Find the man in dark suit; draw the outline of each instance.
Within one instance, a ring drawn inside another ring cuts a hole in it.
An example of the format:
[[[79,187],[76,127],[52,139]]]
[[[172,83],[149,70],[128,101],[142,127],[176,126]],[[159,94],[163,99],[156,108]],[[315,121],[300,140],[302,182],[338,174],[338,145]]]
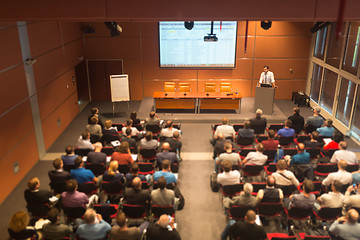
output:
[[[143,205],[147,205],[150,201],[151,200],[149,191],[147,190],[141,189],[141,184],[142,186],[141,180],[139,177],[135,177],[132,182],[132,186],[126,189],[124,198],[127,204]]]
[[[170,164],[177,163],[178,163],[178,159],[175,152],[170,152],[170,144],[168,142],[164,142],[162,145],[162,152],[160,152],[156,154],[157,166],[161,166],[162,162],[163,161],[167,159],[168,160],[172,163]]]
[[[50,170],[48,173],[50,179],[50,183],[64,183],[64,187],[66,182],[66,181],[70,179],[71,177],[69,172],[65,171],[63,171],[63,161],[59,158],[58,158],[53,161],[54,170]]]
[[[251,124],[251,128],[254,129],[256,135],[257,134],[263,134],[265,130],[267,125],[267,121],[265,117],[262,117],[263,111],[261,109],[257,109],[255,115],[256,115],[255,118],[251,118],[250,120]]]
[[[298,113],[300,113],[300,109],[299,107],[295,107],[293,110],[293,115],[289,116],[288,119],[292,121],[292,127],[295,131],[296,134],[298,134],[303,130],[304,126],[304,118]]]

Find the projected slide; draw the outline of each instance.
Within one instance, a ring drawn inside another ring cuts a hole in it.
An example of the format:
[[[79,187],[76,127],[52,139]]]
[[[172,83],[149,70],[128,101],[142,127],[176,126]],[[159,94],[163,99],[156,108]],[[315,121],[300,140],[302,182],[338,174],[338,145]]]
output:
[[[159,37],[160,59],[160,67],[165,68],[235,68],[236,48],[237,26],[237,21],[213,21],[213,29],[211,26],[211,21],[195,21],[192,30],[185,29],[184,22],[176,21],[178,22],[159,22]]]

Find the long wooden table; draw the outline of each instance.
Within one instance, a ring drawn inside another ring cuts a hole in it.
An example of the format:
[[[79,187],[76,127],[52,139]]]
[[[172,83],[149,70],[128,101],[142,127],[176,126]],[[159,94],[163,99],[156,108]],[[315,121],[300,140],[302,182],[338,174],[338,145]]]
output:
[[[201,110],[208,110],[219,109],[234,110],[238,113],[240,113],[241,105],[241,94],[221,92],[208,92],[210,93],[201,92],[199,93],[189,92],[185,94],[181,92],[154,92],[153,96],[154,100],[154,104],[155,112],[157,108],[158,109],[193,109],[195,113],[200,113]]]

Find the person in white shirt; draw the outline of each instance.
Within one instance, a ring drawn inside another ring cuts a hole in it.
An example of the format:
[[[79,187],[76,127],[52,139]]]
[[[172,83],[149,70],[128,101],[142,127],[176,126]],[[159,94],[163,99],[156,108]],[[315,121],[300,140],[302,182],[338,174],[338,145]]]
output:
[[[173,128],[173,122],[170,120],[168,120],[166,124],[166,128],[162,129],[160,135],[162,137],[170,138],[173,137],[173,133],[178,130],[175,128]]]
[[[343,185],[351,184],[352,182],[352,174],[346,171],[347,164],[345,160],[340,160],[338,163],[338,172],[334,172],[329,174],[322,182],[322,185],[329,186],[332,182],[336,180],[340,181]]]
[[[138,136],[140,133],[137,128],[133,127],[132,128],[133,120],[129,119],[126,122],[126,126],[123,127],[122,130],[124,136],[126,136],[126,130],[127,128],[131,128],[132,132],[131,130],[131,136]]]
[[[267,84],[273,86],[271,87],[276,87],[275,82],[274,76],[273,72],[269,71],[269,67],[268,66],[264,66],[264,72],[261,73],[260,79],[258,83],[258,86],[261,86],[261,84]]]
[[[223,117],[222,120],[222,125],[217,126],[216,130],[215,131],[214,136],[215,140],[220,132],[221,133],[223,134],[225,138],[230,138],[231,136],[234,140],[235,138],[235,131],[233,127],[229,125],[228,126],[229,120],[227,117]]]
[[[336,163],[341,160],[345,160],[347,163],[348,164],[358,164],[357,157],[356,159],[356,155],[354,152],[347,150],[347,144],[345,141],[341,141],[340,143],[339,141],[339,150],[335,151],[330,161],[332,163]]]
[[[223,164],[224,173],[218,174],[217,179],[218,183],[223,186],[227,185],[231,185],[240,183],[240,175],[239,171],[235,170],[230,170],[232,169],[232,165],[231,161],[227,160],[225,160]]]
[[[293,172],[286,170],[287,165],[286,161],[282,159],[277,162],[277,171],[271,175],[275,178],[276,182],[277,185],[288,186],[293,185],[297,187],[298,185],[299,187],[299,182],[295,176]]]
[[[332,183],[331,189],[333,190],[328,193],[324,194],[317,198],[317,201],[321,204],[315,203],[315,205],[314,206],[316,210],[319,210],[321,208],[339,208],[343,206],[344,196],[345,195],[341,194],[342,184],[340,181],[336,180]]]
[[[93,149],[95,149],[93,145],[90,141],[90,132],[85,130],[82,134],[78,139],[78,141],[76,145],[76,148],[87,149],[95,150]]]
[[[355,207],[356,208],[360,208],[360,199],[359,186],[354,185],[356,186],[350,185],[347,190],[345,194],[344,203],[347,209]],[[352,191],[356,193],[354,195],[350,195]]]
[[[263,154],[264,150],[264,145],[261,143],[259,143],[256,147],[256,152],[249,152],[245,158],[241,163],[243,166],[247,164],[262,165],[264,165],[266,162],[268,158],[269,157]]]

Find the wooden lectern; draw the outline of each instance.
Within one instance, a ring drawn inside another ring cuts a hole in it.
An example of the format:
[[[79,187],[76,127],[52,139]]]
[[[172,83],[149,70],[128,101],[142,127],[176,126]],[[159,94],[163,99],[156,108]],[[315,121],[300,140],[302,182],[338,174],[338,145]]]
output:
[[[273,113],[273,106],[274,102],[275,88],[260,87],[256,87],[255,100],[255,104],[254,111],[258,110],[256,109],[261,109],[263,112],[263,114],[270,115]]]

